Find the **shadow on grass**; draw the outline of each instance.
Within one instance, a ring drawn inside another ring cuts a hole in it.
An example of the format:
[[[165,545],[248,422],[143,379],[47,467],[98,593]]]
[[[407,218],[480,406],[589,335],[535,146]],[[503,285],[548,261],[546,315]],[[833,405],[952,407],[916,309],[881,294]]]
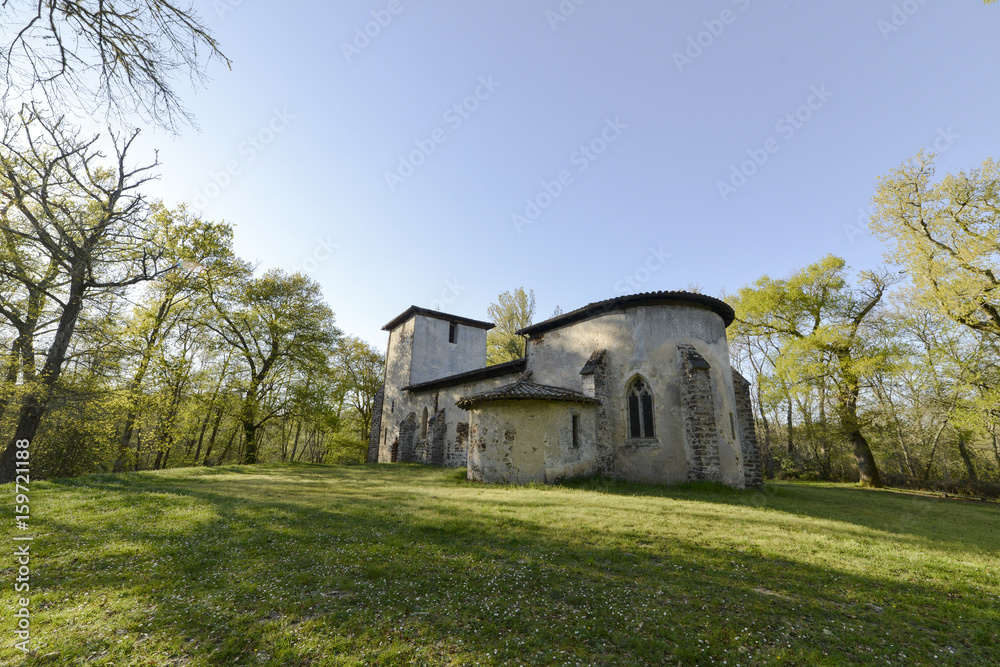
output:
[[[646,484],[600,478],[588,478],[565,482],[562,487],[620,496],[656,497],[749,507],[782,512],[798,516],[857,525],[864,528],[913,538],[937,549],[991,554],[1000,552],[1000,504],[949,500],[896,491],[864,489],[854,485],[804,482],[787,482],[769,483],[761,490],[737,490],[722,484],[707,482],[694,482],[673,486]]]
[[[998,620],[996,608],[972,590],[862,576],[788,560],[768,559],[730,548],[652,539],[625,548],[596,529],[556,527],[530,505],[554,512],[568,503],[544,490],[486,487],[461,481],[453,472],[414,466],[328,466],[296,465],[102,476],[49,483],[53,510],[40,520],[37,631],[56,664],[86,661],[90,664],[291,665],[504,664],[658,665],[780,661],[791,664],[893,663],[990,664],[995,658],[990,638]],[[713,487],[652,487],[614,483],[594,489],[599,480],[550,489],[563,494],[568,488],[734,505],[753,505],[751,493]],[[792,486],[773,487],[764,493],[768,509],[846,521],[836,497],[855,491]]]

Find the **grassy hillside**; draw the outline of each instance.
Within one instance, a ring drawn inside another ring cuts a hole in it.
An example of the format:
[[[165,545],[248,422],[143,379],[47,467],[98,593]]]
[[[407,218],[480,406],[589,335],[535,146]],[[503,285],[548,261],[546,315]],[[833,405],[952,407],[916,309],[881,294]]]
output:
[[[594,481],[559,487],[510,488],[466,483],[456,471],[406,465],[341,467],[297,465],[265,465],[101,476],[32,485],[32,634],[36,654],[23,664],[154,665],[563,665],[759,664],[1000,665],[1000,506],[816,484],[776,484],[762,493],[703,487],[676,489]],[[13,558],[4,556],[0,664],[18,664],[20,653],[12,648]],[[2,531],[5,546],[12,544],[9,518]],[[12,503],[10,486],[1,495]]]

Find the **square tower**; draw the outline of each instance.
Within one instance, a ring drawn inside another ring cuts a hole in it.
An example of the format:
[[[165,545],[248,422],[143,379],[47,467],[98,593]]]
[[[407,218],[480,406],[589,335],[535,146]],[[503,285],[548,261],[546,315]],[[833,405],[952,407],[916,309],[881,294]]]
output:
[[[486,367],[486,333],[494,324],[414,306],[412,306],[382,328],[389,333],[386,366],[386,387],[396,389]]]

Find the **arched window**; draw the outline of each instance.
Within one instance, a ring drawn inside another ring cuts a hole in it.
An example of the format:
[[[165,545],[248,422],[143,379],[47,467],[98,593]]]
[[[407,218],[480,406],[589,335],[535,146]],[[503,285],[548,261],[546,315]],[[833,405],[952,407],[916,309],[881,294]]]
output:
[[[629,438],[654,438],[653,398],[651,390],[645,380],[637,376],[630,385],[627,392],[628,412],[628,430]]]
[[[420,428],[420,440],[426,440],[428,433],[428,411],[426,407],[423,409]]]

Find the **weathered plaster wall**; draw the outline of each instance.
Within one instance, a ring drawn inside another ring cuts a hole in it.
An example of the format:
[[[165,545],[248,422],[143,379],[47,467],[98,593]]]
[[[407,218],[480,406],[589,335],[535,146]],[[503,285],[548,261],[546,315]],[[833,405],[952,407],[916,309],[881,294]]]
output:
[[[682,305],[637,307],[609,313],[552,331],[529,341],[528,369],[532,371],[536,382],[578,390],[585,389],[579,373],[593,352],[604,349],[606,396],[601,397],[608,409],[606,429],[615,453],[614,476],[639,481],[676,483],[688,480],[689,461],[684,446],[683,415],[681,408],[681,366],[678,359],[677,343],[692,345],[711,366],[710,376],[713,406],[720,447],[719,455],[722,481],[733,486],[743,486],[739,439],[731,432],[729,414],[736,411],[724,321],[719,315],[707,309]],[[626,387],[637,374],[649,383],[654,395],[655,436],[653,440],[629,440],[626,436]]]
[[[409,385],[414,325],[414,320],[410,319],[390,332],[387,350],[383,403],[378,460],[382,462],[392,461],[392,451],[393,443],[398,441],[399,423],[407,414],[401,411],[405,408],[405,400],[401,388]]]
[[[486,333],[484,329],[457,323],[457,343],[449,343],[450,321],[420,315],[416,315],[390,332],[387,354],[386,373],[378,448],[378,461],[390,462],[393,445],[398,442],[401,461],[430,462],[440,460],[445,465],[461,467],[467,463],[463,444],[461,453],[457,451],[456,434],[456,413],[461,412],[453,403],[434,399],[434,395],[410,395],[403,387],[481,368],[486,365]],[[423,408],[428,409],[436,424],[435,436],[440,446],[436,449],[424,439],[418,438]],[[401,433],[400,426],[412,412],[414,425]],[[436,416],[440,409],[447,411],[444,417]],[[470,392],[458,393],[454,400]],[[490,384],[484,390],[497,386]],[[463,417],[467,422],[467,414],[463,412]]]
[[[486,363],[486,333],[484,329],[461,324],[457,324],[457,343],[449,343],[450,321],[417,315],[412,320],[414,326],[412,362],[408,385],[413,385],[485,367]]]
[[[548,401],[525,401],[484,402],[471,411],[471,422],[468,474],[470,480],[494,483],[525,484],[534,482],[553,483],[565,479],[596,474],[599,466],[596,439],[596,413],[594,405]],[[574,414],[579,416],[578,445],[573,445],[572,418]]]

